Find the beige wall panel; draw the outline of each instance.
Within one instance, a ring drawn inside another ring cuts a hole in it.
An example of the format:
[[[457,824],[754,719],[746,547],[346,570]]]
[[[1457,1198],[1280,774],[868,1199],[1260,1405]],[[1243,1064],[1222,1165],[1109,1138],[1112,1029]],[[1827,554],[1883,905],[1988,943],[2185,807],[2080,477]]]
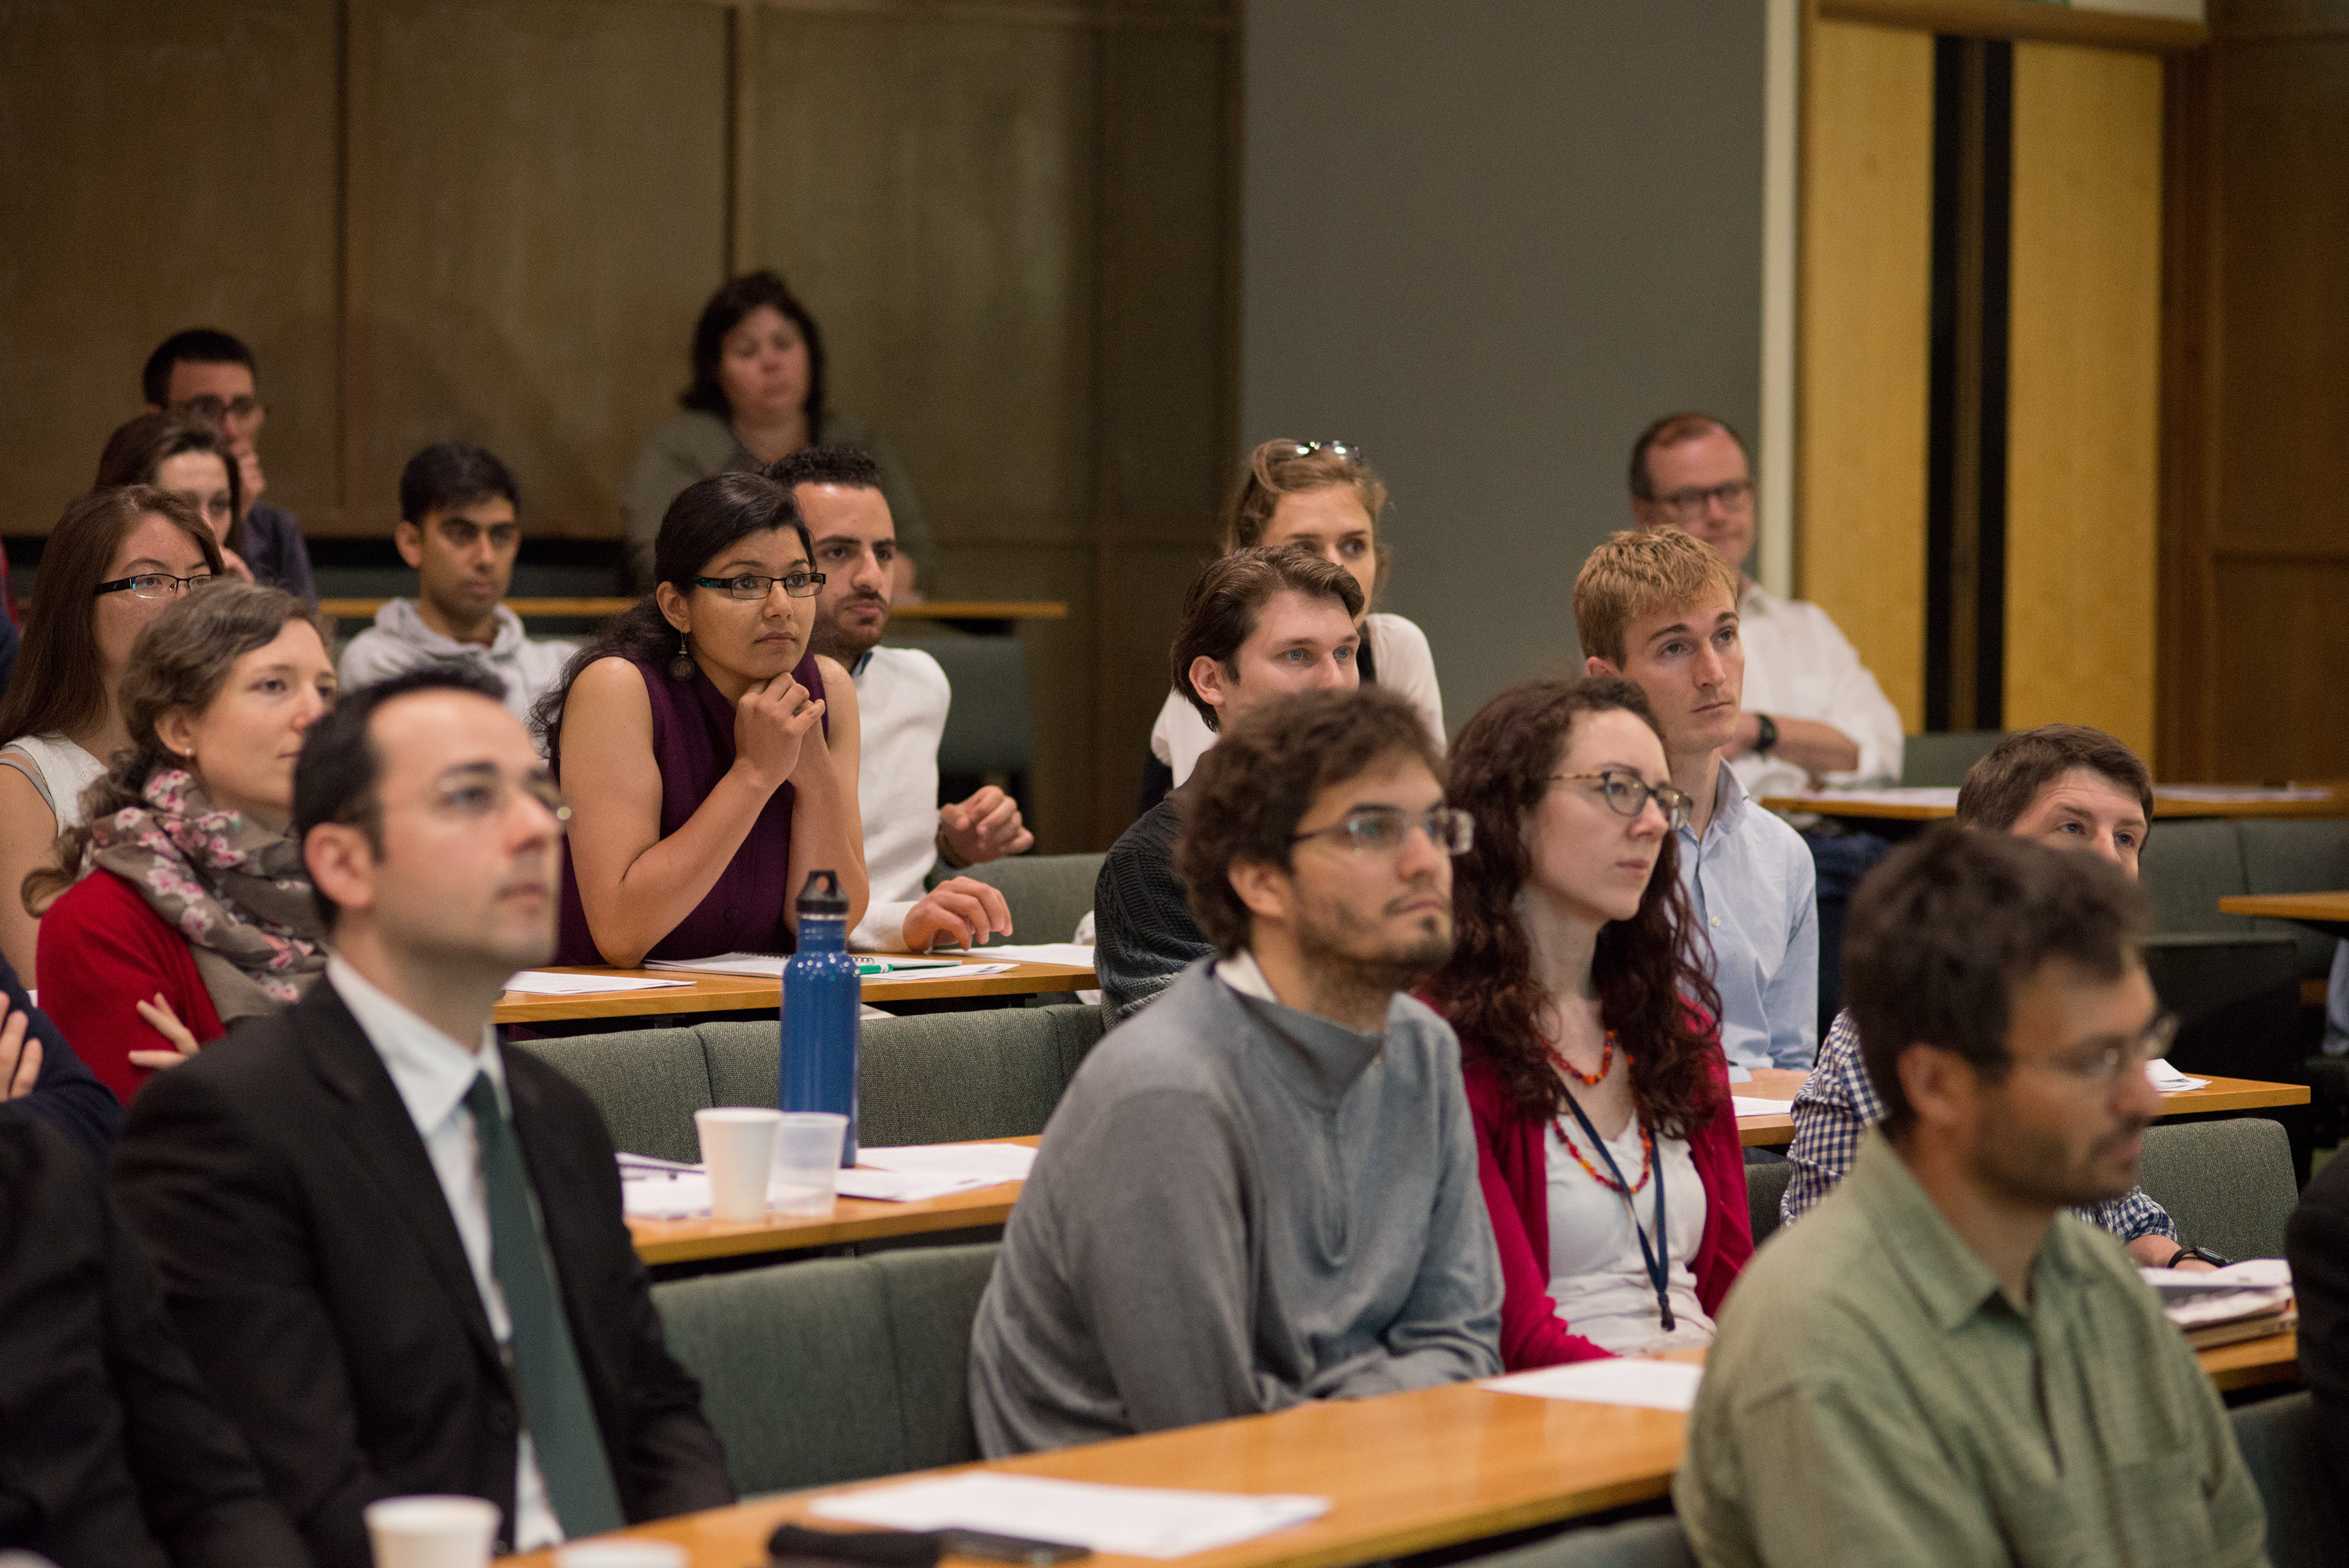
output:
[[[514,467],[525,493],[525,526],[537,533],[598,537],[620,533],[619,496],[639,443],[676,409],[695,314],[724,272],[726,14],[714,7],[616,0],[356,0],[352,128],[358,532],[388,531],[400,465],[423,444],[455,437],[483,441]]]
[[[0,8],[0,533],[46,534],[69,497],[88,488],[106,436],[141,408],[139,372],[152,348],[173,329],[209,324],[237,333],[254,348],[272,413],[261,443],[272,499],[316,521],[335,496],[336,333],[335,5],[331,0],[14,0]]]
[[[2022,44],[2015,47],[2004,722],[2013,730],[2061,720],[2104,728],[2147,755],[2153,748],[2161,232],[2162,71],[2156,57],[2060,45]]]
[[[1074,540],[1090,533],[1092,450],[1091,432],[1093,33],[1090,28],[950,19],[766,11],[759,15],[750,226],[753,264],[779,267],[823,328],[833,405],[871,421],[909,465],[933,526],[945,545],[1012,537]]]
[[[2328,560],[2220,560],[2216,565],[2215,683],[2218,691],[2216,747],[2225,778],[2249,781],[2349,778],[2349,728],[2344,728],[2339,674],[2349,670],[2349,623],[2340,609],[2349,599],[2349,557]]]
[[[1803,140],[1803,213],[1800,247],[1798,591],[1826,609],[1854,644],[1913,732],[1923,728],[1933,52],[1930,35],[1825,20],[1811,26],[1803,78],[1808,102]]]

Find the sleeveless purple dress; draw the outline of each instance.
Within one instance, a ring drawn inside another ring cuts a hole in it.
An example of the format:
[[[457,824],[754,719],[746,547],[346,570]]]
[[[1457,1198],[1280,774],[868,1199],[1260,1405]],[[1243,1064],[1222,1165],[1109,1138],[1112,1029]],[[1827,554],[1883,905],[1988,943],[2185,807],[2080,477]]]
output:
[[[794,785],[785,782],[771,795],[728,866],[700,904],[648,950],[647,958],[688,960],[739,951],[790,954],[796,944],[785,913],[797,890],[792,885],[790,856]],[[666,669],[631,657],[650,698],[654,753],[663,782],[659,835],[666,839],[683,826],[735,761],[733,708],[698,668],[689,682],[672,680]],[[600,965],[605,962],[591,936],[566,837],[562,849],[563,884],[556,964]],[[812,650],[791,673],[818,701],[826,695]],[[828,714],[821,722],[829,736]]]

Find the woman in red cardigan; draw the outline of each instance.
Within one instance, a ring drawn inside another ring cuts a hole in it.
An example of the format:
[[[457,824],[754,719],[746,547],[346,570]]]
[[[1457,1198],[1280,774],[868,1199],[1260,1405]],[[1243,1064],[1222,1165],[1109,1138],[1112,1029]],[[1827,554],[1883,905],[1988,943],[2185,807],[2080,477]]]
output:
[[[135,642],[119,691],[130,743],[84,794],[88,822],[60,840],[57,862],[25,879],[27,908],[46,903],[36,952],[41,1004],[95,1074],[125,1102],[151,1072],[222,1033],[236,1018],[272,1012],[296,999],[324,968],[323,927],[298,844],[289,839],[295,763],[306,729],[334,701],[336,677],[314,612],[289,593],[247,583],[216,583],[193,589],[150,624]]]
[[[1719,1011],[1675,866],[1676,832],[1688,803],[1671,784],[1661,733],[1644,694],[1627,680],[1527,683],[1494,699],[1464,727],[1450,753],[1450,802],[1475,817],[1475,848],[1454,868],[1455,952],[1427,990],[1461,1037],[1465,1084],[1478,1139],[1481,1179],[1504,1272],[1501,1355],[1509,1369],[1712,1343],[1714,1314],[1753,1247],[1743,1161],[1714,1018]]]

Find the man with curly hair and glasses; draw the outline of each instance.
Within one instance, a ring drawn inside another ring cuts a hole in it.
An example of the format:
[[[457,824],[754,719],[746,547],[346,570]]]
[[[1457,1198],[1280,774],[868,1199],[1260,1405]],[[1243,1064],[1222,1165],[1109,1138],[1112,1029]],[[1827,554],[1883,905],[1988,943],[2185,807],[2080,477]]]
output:
[[[1092,1051],[1050,1126],[975,1322],[968,1383],[980,1446],[992,1457],[1495,1374],[1502,1278],[1478,1184],[1476,1151],[1453,1030],[1406,992],[1452,951],[1452,859],[1472,842],[1468,819],[1445,805],[1440,760],[1417,711],[1403,698],[1373,689],[1299,694],[1263,705],[1231,728],[1194,773],[1175,863],[1214,950]]]

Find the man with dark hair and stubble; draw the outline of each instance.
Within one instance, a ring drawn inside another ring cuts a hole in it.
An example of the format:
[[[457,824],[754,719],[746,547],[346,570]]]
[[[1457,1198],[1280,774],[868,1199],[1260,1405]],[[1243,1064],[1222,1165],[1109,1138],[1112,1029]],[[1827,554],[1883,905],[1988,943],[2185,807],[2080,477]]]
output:
[[[564,639],[528,638],[520,617],[502,603],[509,589],[521,540],[519,487],[510,469],[492,453],[471,442],[448,441],[425,448],[407,462],[399,482],[400,520],[393,539],[403,559],[419,572],[419,596],[388,600],[378,609],[372,626],[351,639],[341,657],[338,672],[345,688],[354,688],[426,664],[469,664],[486,670],[505,684],[507,706],[527,724],[533,706],[560,678],[577,644]]]
[[[314,572],[295,515],[260,498],[268,484],[255,444],[269,410],[257,393],[257,364],[250,348],[235,336],[215,328],[199,327],[175,332],[153,351],[142,369],[141,387],[148,412],[198,413],[222,431],[239,466],[239,493],[245,506],[238,554],[259,583],[282,587],[314,605],[317,597]]]
[[[2080,725],[2054,724],[2008,735],[1971,770],[1959,794],[1957,825],[2099,856],[2134,880],[2151,821],[2151,774],[2129,748],[2107,733]],[[1883,1118],[1884,1108],[1867,1075],[1857,1017],[1847,1008],[1837,1015],[1815,1067],[1792,1105],[1795,1136],[1786,1156],[1795,1168],[1781,1200],[1781,1222],[1789,1224],[1817,1203],[1849,1172],[1865,1130]],[[2141,1264],[2200,1270],[2225,1261],[2184,1246],[2168,1214],[2137,1186],[2117,1198],[2081,1208],[2078,1217],[2119,1239]]]
[[[1278,1409],[1313,1399],[1364,1397],[1495,1374],[1501,1285],[1453,1031],[1406,990],[1450,955],[1452,857],[1469,847],[1468,817],[1444,805],[1441,761],[1415,708],[1392,691],[1309,692],[1266,702],[1230,727],[1193,774],[1176,863],[1212,948],[1141,1014],[1113,1030],[1088,1056],[1049,1127],[974,1324],[969,1369],[974,1419],[984,1452],[999,1456]]]
[[[2145,1128],[2160,1106],[2142,1066],[2165,1050],[2169,1030],[2138,955],[2151,908],[2131,878],[2099,856],[2060,853],[2009,835],[1944,827],[1894,853],[1857,889],[1847,940],[1847,994],[1885,1118],[1865,1137],[1851,1175],[1811,1216],[1758,1251],[1725,1306],[1693,1410],[1673,1499],[1698,1559],[1712,1568],[1924,1563],[2025,1568],[2096,1561],[2149,1568],[2265,1564],[2263,1511],[2216,1390],[2122,1248],[2064,1210],[2117,1199],[2133,1185]]]
[[[1361,588],[1350,572],[1301,548],[1253,546],[1234,551],[1206,566],[1186,592],[1180,628],[1170,650],[1172,687],[1192,703],[1210,731],[1219,732],[1265,703],[1301,691],[1356,689]],[[1186,807],[1186,785],[1174,790],[1126,830],[1105,858],[1095,887],[1096,968],[1111,1023],[1131,1016],[1213,948],[1175,876],[1174,850]]]
[[[502,1510],[498,1551],[525,1550],[732,1501],[721,1449],[700,1412],[698,1384],[671,1358],[626,1224],[610,1137],[585,1092],[532,1055],[500,1050],[490,1016],[508,976],[554,953],[562,806],[548,768],[492,678],[465,668],[424,667],[348,694],[306,733],[295,776],[293,829],[332,933],[326,984],[156,1078],[136,1099],[115,1158],[114,1189],[159,1260],[172,1315],[201,1372],[254,1452],[274,1495],[326,1568],[367,1568],[366,1503],[388,1496],[450,1492],[487,1499]]]

